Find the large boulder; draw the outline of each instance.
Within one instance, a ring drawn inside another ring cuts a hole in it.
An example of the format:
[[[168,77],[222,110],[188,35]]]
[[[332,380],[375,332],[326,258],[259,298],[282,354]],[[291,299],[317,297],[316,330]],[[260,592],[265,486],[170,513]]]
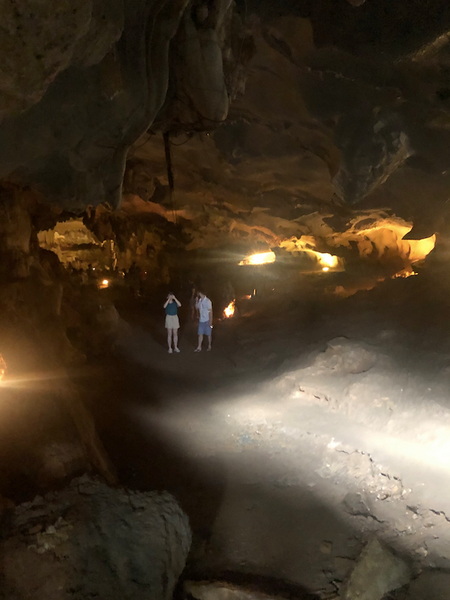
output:
[[[188,519],[172,496],[167,493],[136,493],[126,490],[114,489],[85,477],[76,480],[66,489],[18,506],[12,514],[10,528],[2,542],[0,552],[4,558],[2,580],[4,597],[10,600],[24,600],[30,598],[37,600],[82,600],[93,597],[111,600],[169,600],[184,566],[191,545],[191,534]]]
[[[341,594],[343,600],[382,600],[387,593],[405,586],[409,582],[411,575],[409,566],[389,549],[381,544],[377,539],[373,539],[364,549]]]

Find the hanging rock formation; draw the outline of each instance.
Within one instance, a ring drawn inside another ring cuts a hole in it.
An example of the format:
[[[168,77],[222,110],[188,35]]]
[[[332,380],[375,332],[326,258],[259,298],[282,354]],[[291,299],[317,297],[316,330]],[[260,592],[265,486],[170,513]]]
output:
[[[27,39],[12,56],[6,66],[5,81],[10,80],[3,99],[3,111],[10,114],[0,125],[0,176],[22,184],[30,184],[42,190],[49,199],[64,207],[75,208],[107,201],[114,206],[120,202],[124,163],[129,146],[150,126],[166,98],[169,78],[169,48],[189,0],[150,2],[140,0],[124,3],[118,0],[112,3],[86,1],[70,8],[66,2],[57,15],[53,5],[42,15],[25,10],[19,1],[12,9],[10,37]],[[191,75],[186,83],[188,96],[195,96],[199,109],[205,112],[208,118],[224,119],[227,112],[227,95],[222,72],[220,38],[223,42],[223,20],[229,12],[230,2],[217,2],[208,9],[214,14],[215,23],[197,26],[187,14],[184,18],[185,37],[192,28],[198,42],[189,41],[187,70]],[[210,99],[198,91],[212,86],[218,85],[220,101],[217,105],[217,94],[210,109]],[[201,80],[194,84],[191,73],[202,73]],[[18,63],[34,71],[30,78],[25,70],[17,68]],[[31,48],[34,53],[30,61]]]

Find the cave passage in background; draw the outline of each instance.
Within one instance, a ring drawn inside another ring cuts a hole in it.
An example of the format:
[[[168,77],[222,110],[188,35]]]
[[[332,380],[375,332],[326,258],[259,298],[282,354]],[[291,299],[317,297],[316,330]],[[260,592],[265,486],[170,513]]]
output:
[[[247,265],[259,265],[273,263],[276,261],[276,254],[272,251],[268,251],[268,252],[252,254],[253,255],[248,256],[238,263],[240,266]]]
[[[236,303],[234,299],[233,301],[229,303],[229,305],[225,308],[223,313],[225,318],[231,318],[235,313],[235,305]]]

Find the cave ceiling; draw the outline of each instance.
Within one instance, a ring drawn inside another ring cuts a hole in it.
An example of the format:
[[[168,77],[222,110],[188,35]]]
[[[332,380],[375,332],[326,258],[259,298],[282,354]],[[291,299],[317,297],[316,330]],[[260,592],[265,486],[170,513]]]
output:
[[[414,226],[409,236],[420,238],[448,231],[448,201],[450,193],[450,7],[445,0],[280,0],[276,3],[265,0],[57,0],[32,3],[16,0],[0,3],[1,29],[0,46],[6,59],[0,66],[0,180],[35,189],[51,205],[77,213],[104,203],[126,215],[152,214],[183,229],[189,249],[249,241],[255,245],[276,245],[289,238],[310,235],[326,239],[325,231],[344,231],[358,214],[383,224],[390,213]],[[172,162],[173,188],[171,193],[167,165],[167,148]]]

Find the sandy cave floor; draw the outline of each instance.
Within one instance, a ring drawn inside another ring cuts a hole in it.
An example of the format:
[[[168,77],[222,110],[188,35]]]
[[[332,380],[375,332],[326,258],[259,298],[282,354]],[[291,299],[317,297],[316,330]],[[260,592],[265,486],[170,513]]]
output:
[[[188,569],[191,577],[261,577],[266,581],[283,581],[324,598],[333,596],[366,541],[376,534],[412,563],[415,571],[428,566],[450,569],[450,402],[448,394],[450,355],[445,294],[424,308],[424,282],[412,277],[344,300],[322,296],[312,298],[273,296],[243,304],[240,316],[216,325],[213,353],[195,354],[195,323],[185,322],[182,330],[179,355],[168,355],[164,345],[163,319],[144,305],[122,309],[122,317],[130,323],[113,360],[99,366],[88,396],[99,432],[124,484],[141,489],[164,488],[174,493],[188,514],[196,537]]]

